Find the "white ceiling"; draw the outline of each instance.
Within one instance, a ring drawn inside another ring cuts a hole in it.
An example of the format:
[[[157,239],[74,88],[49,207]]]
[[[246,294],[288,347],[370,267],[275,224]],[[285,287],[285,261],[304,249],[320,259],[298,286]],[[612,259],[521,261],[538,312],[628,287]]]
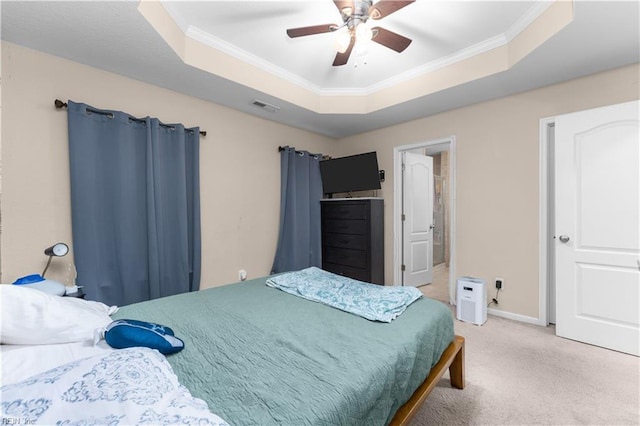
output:
[[[509,70],[427,95],[367,114],[320,114],[282,100],[277,93],[261,92],[185,64],[138,10],[138,2],[105,2],[101,1],[59,2],[6,1],[1,3],[2,39],[207,100],[269,119],[337,138],[372,130],[467,105],[638,62],[640,58],[640,2],[576,1],[573,21]],[[344,67],[331,67],[335,53],[332,33],[289,39],[284,32],[288,28],[341,22],[340,14],[331,0],[307,1],[254,1],[164,2],[165,9],[185,34],[207,40],[218,48],[319,90],[344,92],[364,90],[453,57],[459,56],[504,37],[512,37],[548,7],[548,3],[528,1],[495,2],[483,1],[444,1],[420,0],[377,22],[381,26],[414,40],[405,52],[397,53],[377,44],[370,46],[365,57],[354,55]],[[282,107],[278,113],[269,113],[250,105],[255,98]]]
[[[184,33],[207,40],[221,41],[263,62],[265,67],[269,64],[287,72],[321,89],[358,89],[370,86],[450,56],[502,35],[524,19],[529,20],[529,10],[535,15],[550,3],[528,1],[506,2],[417,1],[374,23],[411,39],[413,43],[401,54],[372,42],[361,57],[354,51],[347,66],[331,67],[336,53],[334,45],[335,33],[328,33],[291,39],[285,34],[285,29],[323,24],[342,24],[340,12],[331,0],[284,1],[162,2]]]

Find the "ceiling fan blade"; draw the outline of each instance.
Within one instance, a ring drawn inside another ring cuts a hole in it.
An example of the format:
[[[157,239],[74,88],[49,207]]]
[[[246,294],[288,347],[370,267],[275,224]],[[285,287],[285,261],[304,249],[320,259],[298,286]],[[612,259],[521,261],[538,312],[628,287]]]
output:
[[[333,0],[335,5],[343,16],[350,16],[352,13],[354,9],[354,1],[352,0]]]
[[[348,61],[354,46],[355,42],[355,37],[352,36],[351,39],[350,43],[346,51],[343,53],[338,52],[334,60],[333,65],[334,66],[338,66],[345,65]]]
[[[380,0],[370,7],[369,12],[369,18],[375,20],[383,18],[412,3],[416,0],[406,0],[402,1],[392,0]]]
[[[373,36],[372,41],[376,42],[397,52],[402,52],[411,44],[412,40],[403,36],[393,32],[380,27],[372,27]]]
[[[334,31],[338,26],[335,24],[324,24],[320,25],[288,29],[286,32],[289,37],[292,38],[311,35],[330,32]]]

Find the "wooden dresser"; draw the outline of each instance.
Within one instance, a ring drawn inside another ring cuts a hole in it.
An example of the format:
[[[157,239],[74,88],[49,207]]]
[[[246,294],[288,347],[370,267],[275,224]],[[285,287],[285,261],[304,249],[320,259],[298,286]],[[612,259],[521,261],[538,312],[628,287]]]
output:
[[[322,269],[363,281],[384,285],[384,200],[380,198],[321,199],[322,247]]]

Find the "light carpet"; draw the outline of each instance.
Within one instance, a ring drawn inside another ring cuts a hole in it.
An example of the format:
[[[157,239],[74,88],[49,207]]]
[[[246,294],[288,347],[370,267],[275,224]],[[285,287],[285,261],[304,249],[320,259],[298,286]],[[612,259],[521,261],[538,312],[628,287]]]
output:
[[[466,339],[466,386],[464,390],[451,388],[447,372],[412,421],[411,425],[532,425],[536,424],[555,425],[640,425],[640,363],[637,357],[557,337],[553,326],[542,327],[491,316],[482,327],[455,320],[455,331]]]

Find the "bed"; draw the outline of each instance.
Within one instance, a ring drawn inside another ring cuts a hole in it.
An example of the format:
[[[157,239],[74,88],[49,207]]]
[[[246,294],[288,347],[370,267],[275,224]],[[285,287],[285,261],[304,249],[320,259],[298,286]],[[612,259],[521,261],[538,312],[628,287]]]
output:
[[[453,387],[464,388],[464,339],[454,335],[451,311],[443,304],[427,298],[421,298],[410,305],[403,314],[389,323],[374,322],[334,308],[297,297],[267,286],[266,277],[193,293],[183,294],[122,307],[110,317],[144,320],[169,325],[185,343],[185,349],[166,358],[178,380],[196,401],[204,401],[210,411],[232,425],[292,424],[406,425],[448,368]]]

